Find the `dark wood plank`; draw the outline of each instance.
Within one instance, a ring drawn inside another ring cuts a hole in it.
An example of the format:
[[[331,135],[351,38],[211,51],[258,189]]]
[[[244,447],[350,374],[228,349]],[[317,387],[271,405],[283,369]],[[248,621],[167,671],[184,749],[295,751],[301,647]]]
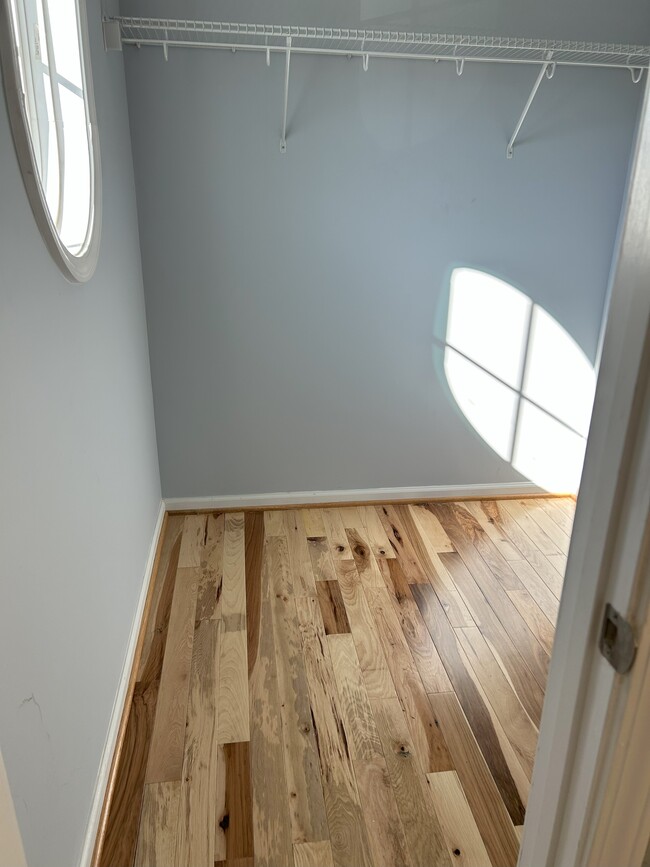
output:
[[[437,724],[442,730],[454,760],[454,764],[478,828],[492,863],[496,867],[516,867],[519,851],[519,842],[516,831],[501,799],[497,788],[456,697],[453,693],[442,693],[429,697]]]
[[[134,860],[137,844],[139,820],[152,731],[154,722],[157,699],[179,557],[183,524],[183,516],[171,516],[168,521],[155,580],[155,585],[138,672],[124,737],[120,751],[115,781],[106,822],[106,831],[97,867],[112,867],[116,864],[130,866]]]
[[[549,658],[547,654],[533,635],[521,615],[472,542],[467,539],[453,512],[453,508],[446,504],[431,504],[430,507],[438,517],[457,550],[497,617],[517,648],[539,686],[545,688],[548,674]],[[453,554],[443,554],[440,558],[444,564]]]
[[[543,687],[538,684],[512,640],[459,555],[459,554],[440,554],[445,565],[470,607],[478,627],[494,651],[496,656],[512,683],[517,695],[537,728],[539,728],[544,697]]]
[[[223,747],[225,763],[225,804],[223,814],[217,817],[218,824],[224,833],[226,842],[226,864],[230,865],[238,859],[254,857],[252,794],[251,789],[250,742],[226,743]]]
[[[350,627],[340,587],[337,581],[320,581],[316,584],[319,603],[326,635],[335,634],[350,633]]]
[[[244,512],[245,530],[245,570],[248,671],[249,678],[257,658],[260,636],[260,617],[262,597],[262,573],[264,546],[264,513],[260,511],[250,512]]]
[[[486,761],[514,824],[523,824],[525,813],[524,807],[502,751],[488,711],[485,706],[471,676],[465,668],[458,648],[455,634],[433,589],[427,585],[412,585],[411,590],[433,640],[439,652],[452,685]]]

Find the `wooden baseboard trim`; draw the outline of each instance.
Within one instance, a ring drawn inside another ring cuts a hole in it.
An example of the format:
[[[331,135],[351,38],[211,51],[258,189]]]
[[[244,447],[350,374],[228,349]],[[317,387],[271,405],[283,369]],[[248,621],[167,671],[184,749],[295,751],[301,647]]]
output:
[[[224,511],[320,506],[335,506],[340,504],[357,505],[376,502],[384,503],[470,500],[479,499],[557,496],[562,494],[550,494],[543,489],[531,483],[503,483],[449,486],[423,486],[396,488],[357,489],[333,491],[311,491],[202,497],[166,498],[164,502],[168,512]]]
[[[134,618],[121,677],[109,725],[108,733],[95,787],[94,795],[79,867],[95,867],[99,864],[106,831],[106,825],[121,755],[144,639],[144,629],[148,620],[154,584],[153,578],[156,574],[164,537],[167,515],[164,502],[161,502],[144,575],[141,592]]]

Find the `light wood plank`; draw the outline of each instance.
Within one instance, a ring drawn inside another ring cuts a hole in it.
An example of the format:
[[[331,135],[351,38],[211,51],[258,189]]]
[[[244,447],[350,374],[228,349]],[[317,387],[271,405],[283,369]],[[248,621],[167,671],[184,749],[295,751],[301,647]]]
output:
[[[318,508],[301,509],[301,515],[305,531],[307,538],[322,538],[327,536],[327,532],[323,518],[322,509]]]
[[[481,509],[486,515],[488,520],[502,533],[507,536],[536,571],[554,594],[559,600],[562,588],[562,578],[548,557],[544,555],[507,511],[502,508],[502,504],[495,501],[481,501]]]
[[[390,543],[400,563],[409,583],[427,583],[429,579],[421,562],[415,551],[405,523],[406,517],[410,523],[410,515],[406,506],[396,505],[383,505],[378,507],[378,514]]]
[[[329,840],[323,840],[325,841],[298,843],[294,844],[294,861],[295,867],[334,867],[333,857],[331,847]]]
[[[250,755],[251,759],[252,800],[252,816],[255,862],[260,867],[275,867],[286,864],[291,867],[293,856],[289,792],[286,780],[281,711],[277,676],[271,600],[267,597],[261,602],[260,625],[260,638],[256,658],[252,663],[250,678],[251,729]],[[284,541],[275,537],[270,543]]]
[[[487,515],[484,510],[482,501],[473,502],[469,501],[462,504],[471,514],[491,540],[506,561],[518,560],[522,558],[523,554],[513,542],[509,538],[503,530],[503,526]]]
[[[218,726],[217,735],[219,744],[225,744],[242,742],[250,740],[247,644],[247,634],[245,630],[223,631],[220,643],[220,676],[218,706]]]
[[[322,581],[317,583],[317,595],[326,634],[331,635],[350,633],[350,627],[340,587],[337,581]]]
[[[363,527],[363,523],[360,513],[360,509],[355,506],[340,506],[338,509],[341,520],[346,530],[355,529],[359,529]]]
[[[333,563],[329,544],[326,538],[315,537],[313,538],[308,538],[307,542],[313,571],[316,582],[321,581],[336,580],[336,574]]]
[[[175,864],[179,867],[189,864],[212,864],[215,860],[215,827],[217,764],[216,723],[216,694],[219,678],[219,644],[221,621],[203,620],[198,622],[195,630],[185,740],[184,760],[180,796],[180,803]]]
[[[327,536],[330,546],[331,553],[334,560],[348,560],[353,559],[346,532],[339,510],[335,508],[322,509],[323,520],[327,531]]]
[[[201,566],[202,556],[205,540],[205,535],[207,515],[187,515],[184,519],[183,533],[178,564],[180,568],[185,568],[192,567],[196,568]]]
[[[527,591],[507,591],[508,596],[534,636],[542,648],[550,657],[552,650],[554,638],[554,627],[531,596]]]
[[[408,505],[407,507],[416,526],[421,536],[426,538],[426,539],[436,553],[449,553],[455,550],[451,541],[436,516],[423,505]]]
[[[149,783],[181,780],[184,751],[185,723],[188,698],[198,583],[198,568],[179,568],[177,572],[164,657],[154,725],[145,782]]]
[[[570,541],[570,533],[566,533],[559,525],[540,505],[538,501],[534,500],[521,501],[524,509],[536,522],[549,539],[556,545],[560,553],[567,555],[568,553]]]
[[[145,784],[141,813],[137,848],[135,858],[134,867],[170,867],[175,864],[176,835],[180,798],[180,780]]]
[[[360,530],[347,530],[348,540],[361,582],[364,587],[383,587],[383,579],[380,571],[369,544]]]
[[[416,754],[424,772],[452,769],[451,760],[445,743],[434,722],[423,685],[394,611],[387,590],[383,589],[367,591],[368,603],[373,615],[379,637],[382,643],[397,695],[405,715],[415,747]]]
[[[396,698],[395,688],[381,642],[377,634],[377,629],[358,575],[354,561],[336,561],[338,580],[348,617],[361,669],[368,694],[372,698]]]
[[[501,867],[515,867],[518,858],[519,842],[510,818],[497,788],[455,695],[451,692],[429,696],[437,723],[441,728],[454,760],[455,768],[492,864]]]
[[[356,782],[349,754],[339,701],[317,602],[313,597],[297,597],[295,601],[302,640],[312,712],[320,761],[326,810],[335,866],[351,864],[370,867],[372,860],[363,821]]]
[[[282,510],[275,509],[273,510],[264,511],[264,527],[265,537],[284,536],[285,534],[285,527],[283,514]]]
[[[436,813],[441,824],[442,832],[454,865],[462,865],[462,867],[491,867],[490,860],[458,777],[455,770],[427,775]]]
[[[525,505],[525,501],[507,500],[500,501],[500,508],[510,514],[513,519],[529,537],[540,551],[545,555],[563,553],[554,542],[546,533],[528,511]]]
[[[277,678],[287,783],[290,799],[290,817],[293,842],[298,843],[319,841],[329,837],[320,774],[320,765],[311,713],[302,644],[294,599],[283,592],[288,580],[285,574],[288,570],[288,555],[285,538],[267,541],[265,571],[271,590],[272,625],[276,658]]]
[[[567,557],[561,553],[556,555],[549,555],[547,559],[551,564],[557,573],[561,576],[560,587],[561,588],[563,581],[566,571],[567,561]],[[560,589],[557,594],[559,598],[562,589]]]
[[[220,602],[222,592],[223,572],[223,549],[225,518],[224,514],[212,514],[207,517],[207,523],[205,539],[197,597],[197,603],[196,620],[221,619]]]
[[[359,507],[361,518],[368,542],[373,554],[377,560],[384,559],[393,559],[396,555],[391,545],[377,510],[377,507],[373,505]]]
[[[401,630],[406,640],[426,692],[431,693],[449,691],[452,687],[441,659],[421,616],[397,559],[382,562],[382,570],[384,574],[384,580],[400,624]]]
[[[388,772],[403,827],[411,864],[415,867],[449,867],[450,863],[439,822],[426,785],[426,779],[422,773],[400,704],[397,698],[371,701],[374,716],[382,743]]]
[[[223,580],[220,604],[221,615],[224,625],[224,632],[233,632],[245,629],[246,603],[245,560],[245,521],[243,512],[227,513],[225,520],[223,551]]]
[[[300,510],[286,510],[284,514],[290,564],[295,595],[316,595],[316,589],[310,554],[307,544],[307,537]]]
[[[411,861],[409,856],[403,827],[384,757],[381,751],[371,760],[354,761],[354,768],[361,799],[362,810],[373,860],[374,867],[410,867]]]
[[[562,501],[556,498],[541,498],[534,501],[535,505],[541,509],[560,527],[567,537],[571,538],[573,526],[573,508],[569,512],[561,506]]]
[[[533,567],[525,560],[513,560],[510,564],[522,583],[553,626],[556,624],[559,609],[559,601],[548,587],[543,581]]]
[[[343,723],[348,736],[348,745],[351,758],[369,761],[382,756],[382,749],[361,672],[352,635],[329,635],[328,643],[332,666],[339,697]]]

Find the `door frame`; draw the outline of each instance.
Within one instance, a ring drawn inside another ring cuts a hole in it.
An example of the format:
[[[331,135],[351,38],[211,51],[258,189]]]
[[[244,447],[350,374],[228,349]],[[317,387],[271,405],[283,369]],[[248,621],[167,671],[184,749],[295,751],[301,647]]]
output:
[[[612,755],[629,693],[629,675],[617,675],[598,651],[598,639],[605,603],[610,602],[634,623],[643,623],[647,603],[637,578],[647,572],[646,547],[650,500],[650,93],[646,88],[625,205],[622,234],[615,268],[593,413],[549,675],[537,753],[518,867],[581,867],[587,863],[604,801],[611,786]]]

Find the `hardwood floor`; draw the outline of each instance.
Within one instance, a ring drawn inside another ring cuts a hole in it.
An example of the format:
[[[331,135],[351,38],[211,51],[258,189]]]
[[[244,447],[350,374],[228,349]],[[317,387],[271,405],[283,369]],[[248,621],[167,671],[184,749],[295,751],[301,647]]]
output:
[[[168,516],[130,712],[98,867],[363,867],[451,867],[514,867],[517,861],[573,515],[571,499],[512,500],[298,509]]]

